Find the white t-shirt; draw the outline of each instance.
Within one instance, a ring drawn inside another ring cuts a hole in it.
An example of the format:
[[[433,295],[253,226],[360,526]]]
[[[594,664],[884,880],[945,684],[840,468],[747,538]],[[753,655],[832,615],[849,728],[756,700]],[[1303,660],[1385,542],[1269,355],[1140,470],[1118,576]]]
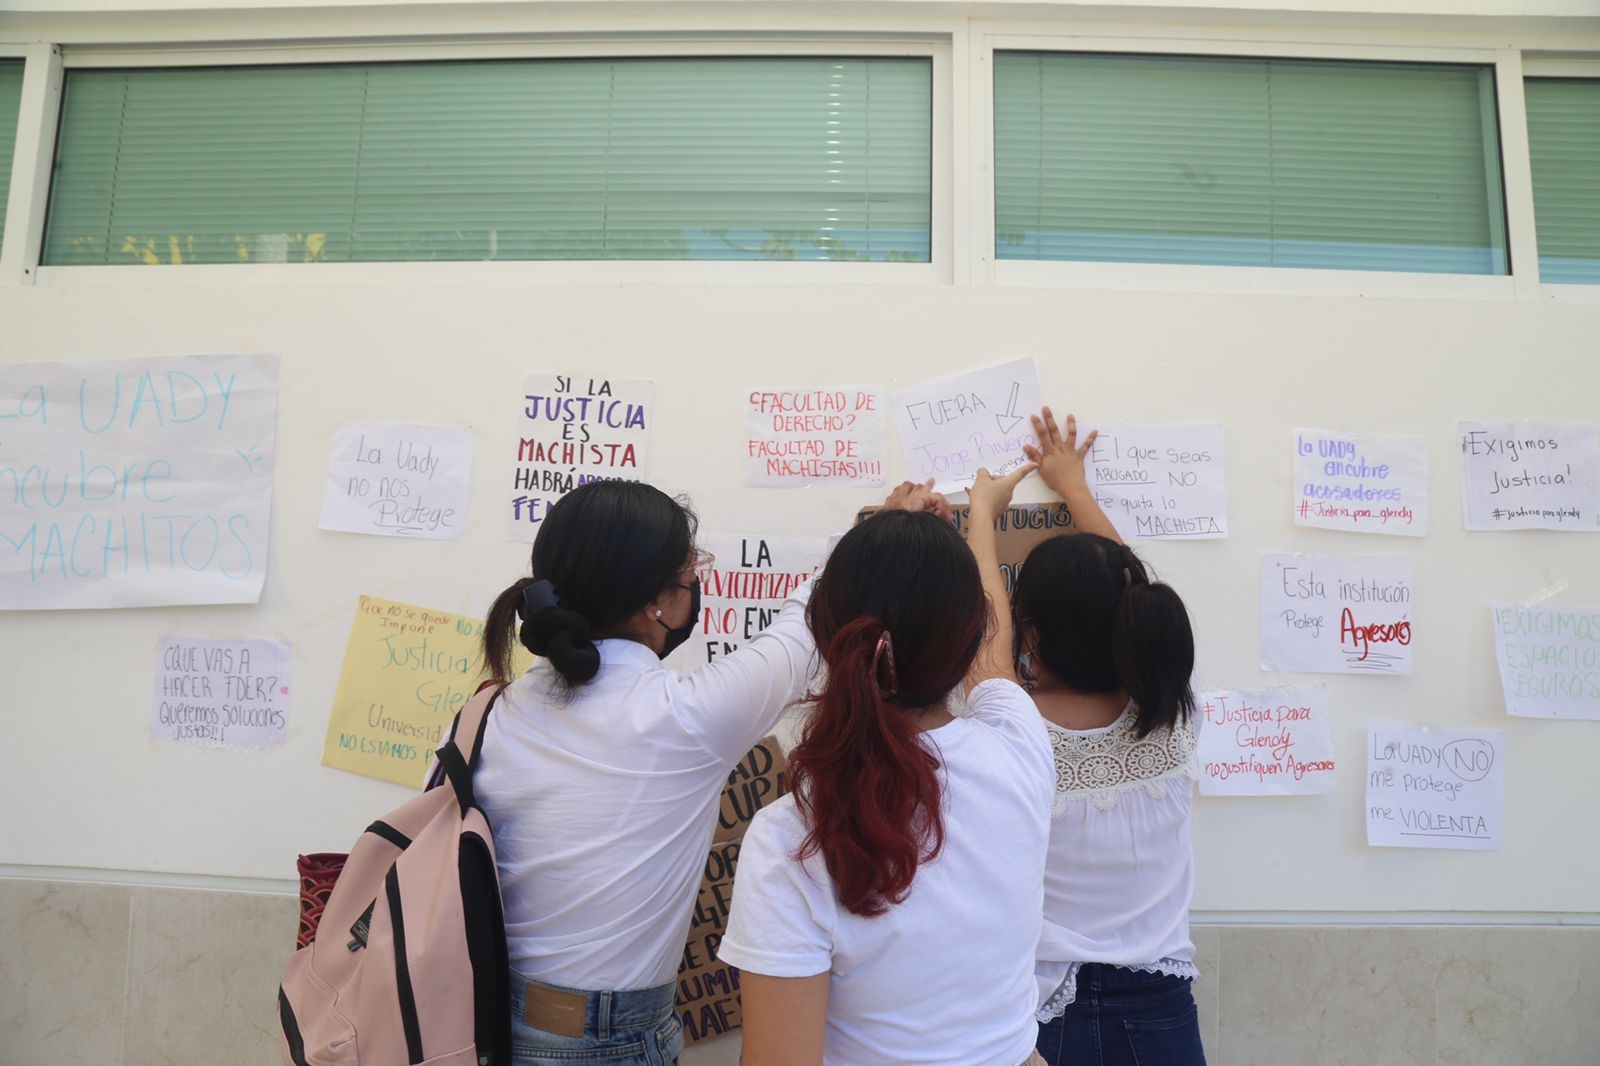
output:
[[[1058,771],[1045,882],[1045,922],[1039,948],[1038,979],[1042,1020],[1061,1014],[1075,989],[1062,987],[1081,964],[1091,962],[1148,967],[1183,976],[1195,976],[1188,913],[1193,887],[1191,803],[1196,773],[1194,728],[1180,725],[1139,738],[1135,734],[1136,709],[1131,703],[1113,724],[1097,729],[1071,730],[1046,722]]]
[[[511,965],[529,978],[585,990],[629,990],[670,982],[678,970],[717,815],[717,800],[734,764],[771,730],[783,709],[802,694],[814,666],[814,645],[803,616],[810,582],[797,589],[768,628],[735,652],[685,676],[667,668],[643,644],[619,639],[600,640],[601,668],[594,679],[565,696],[548,661],[541,659],[505,691],[490,717],[474,788],[493,829]]]
[[[1020,1066],[1032,1051],[1037,1037],[1033,960],[1040,929],[1043,875],[1054,774],[1042,721],[1027,694],[1010,681],[990,680],[975,687],[969,697],[970,713],[921,736],[942,762],[945,840],[941,854],[918,870],[906,900],[876,918],[860,917],[841,908],[820,854],[798,863],[793,859],[807,829],[791,795],[757,814],[742,845],[728,927],[719,958],[746,971],[777,977],[830,976],[824,1062],[830,1066],[891,1063],[954,1066]]]

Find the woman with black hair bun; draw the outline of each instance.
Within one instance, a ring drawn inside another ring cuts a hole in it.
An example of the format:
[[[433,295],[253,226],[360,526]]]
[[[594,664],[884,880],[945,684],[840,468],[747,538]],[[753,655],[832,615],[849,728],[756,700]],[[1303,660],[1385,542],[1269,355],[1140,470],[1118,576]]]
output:
[[[576,488],[548,511],[532,548],[532,574],[513,583],[494,601],[485,627],[483,655],[495,679],[506,686],[490,715],[474,784],[493,831],[510,958],[513,1056],[522,1065],[597,1063],[620,1066],[676,1064],[682,1040],[673,988],[716,818],[716,800],[733,767],[803,692],[814,666],[815,648],[804,618],[811,583],[799,587],[766,630],[727,656],[682,676],[659,661],[690,636],[700,618],[696,519],[686,506],[647,484],[605,480]],[[950,514],[942,496],[908,481],[889,496],[885,508]],[[539,656],[527,673],[510,677],[514,642]]]
[[[1078,444],[1075,418],[1068,414],[1065,438],[1047,407],[1032,420],[1039,447],[1026,449],[1045,482],[1067,502],[1079,532],[1061,535],[1035,546],[1016,577],[1012,601],[1022,675],[1050,734],[1058,774],[1045,882],[1045,918],[1036,967],[1040,996],[1038,1050],[1048,1066],[1205,1066],[1191,981],[1197,975],[1188,917],[1193,885],[1191,806],[1195,778],[1196,716],[1190,681],[1195,659],[1194,636],[1184,604],[1172,587],[1151,580],[1143,563],[1121,539],[1088,488],[1083,465],[1097,434]]]

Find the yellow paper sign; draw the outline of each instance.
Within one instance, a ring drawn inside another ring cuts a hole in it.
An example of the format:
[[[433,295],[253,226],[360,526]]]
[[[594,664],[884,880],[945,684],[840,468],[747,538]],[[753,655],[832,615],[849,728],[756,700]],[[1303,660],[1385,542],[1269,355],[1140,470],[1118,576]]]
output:
[[[330,716],[323,758],[324,765],[420,788],[437,749],[457,714],[474,693],[483,677],[480,655],[484,624],[482,620],[362,595],[355,615]]]

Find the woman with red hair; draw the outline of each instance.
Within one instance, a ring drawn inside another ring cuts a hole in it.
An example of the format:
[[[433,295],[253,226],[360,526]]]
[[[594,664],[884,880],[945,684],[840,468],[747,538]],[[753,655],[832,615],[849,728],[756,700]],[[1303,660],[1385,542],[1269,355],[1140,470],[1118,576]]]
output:
[[[843,536],[814,587],[807,618],[827,674],[790,761],[792,792],[756,815],[742,846],[732,911],[719,957],[743,970],[744,1066],[847,1066],[870,1063],[1015,1066],[1031,1061],[1036,1036],[1033,958],[1042,923],[1044,865],[1055,776],[1044,725],[1014,675],[1010,613],[993,549],[993,524],[1028,466],[999,481],[982,472],[971,492],[971,551],[949,523],[926,513],[882,512]],[[969,690],[960,717],[952,712],[952,695],[964,681]]]

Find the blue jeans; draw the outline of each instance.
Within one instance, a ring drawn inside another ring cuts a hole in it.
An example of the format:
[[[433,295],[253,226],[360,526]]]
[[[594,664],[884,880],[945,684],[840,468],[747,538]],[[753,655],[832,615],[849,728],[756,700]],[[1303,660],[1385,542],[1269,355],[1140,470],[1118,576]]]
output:
[[[1094,963],[1083,965],[1077,976],[1076,1001],[1068,1006],[1064,1015],[1040,1026],[1037,1047],[1048,1066],[1206,1066],[1190,979]]]
[[[593,992],[545,985],[587,997],[583,1036],[566,1036],[530,1027],[525,1021],[527,978],[513,970],[511,974],[511,1055],[516,1066],[575,1066],[579,1064],[602,1064],[606,1066],[677,1066],[682,1046],[682,1027],[674,1008],[676,983],[643,990]]]

